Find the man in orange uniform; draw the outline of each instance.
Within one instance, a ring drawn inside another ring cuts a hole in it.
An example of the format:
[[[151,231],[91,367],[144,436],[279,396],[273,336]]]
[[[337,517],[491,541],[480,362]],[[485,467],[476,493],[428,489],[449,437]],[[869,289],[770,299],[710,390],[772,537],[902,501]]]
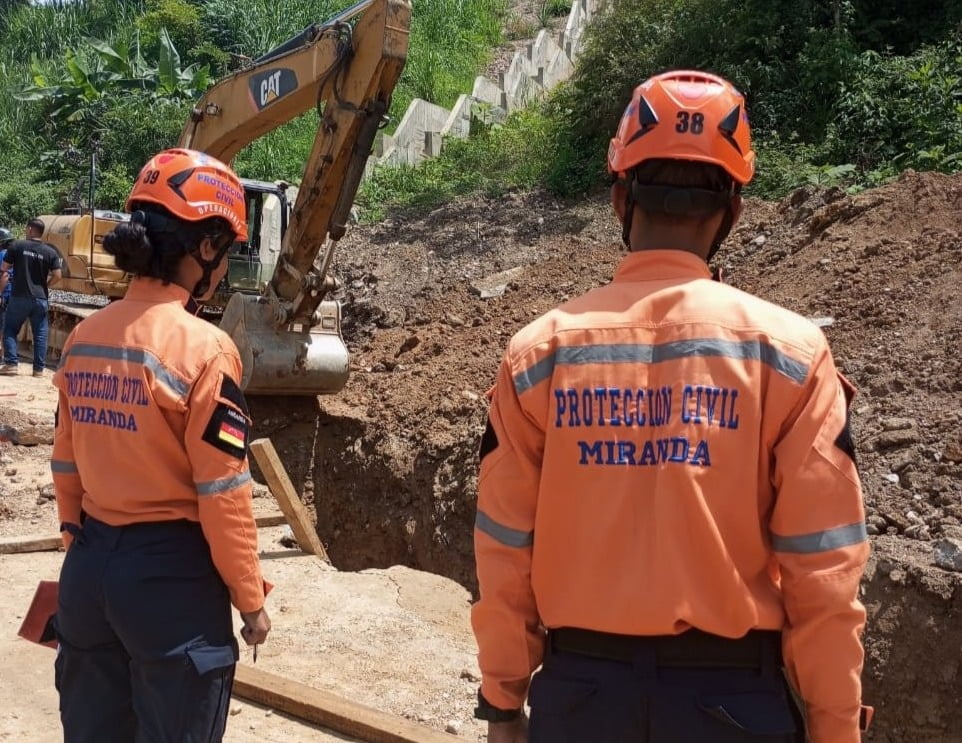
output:
[[[609,150],[613,202],[630,251],[611,282],[533,321],[511,340],[498,374],[482,448],[475,544],[481,598],[472,611],[482,677],[477,717],[489,720],[489,742],[578,743],[711,743],[803,741],[805,725],[811,743],[854,743],[859,740],[862,608],[856,595],[869,548],[847,411],[852,389],[836,370],[826,339],[813,324],[786,310],[713,280],[707,264],[742,212],[740,190],[753,176],[755,159],[743,97],[724,79],[697,72],[670,72],[638,86]],[[522,711],[526,697],[531,705],[530,733]],[[802,701],[803,719],[785,676]]]
[[[124,299],[93,314],[70,333],[55,379],[60,403],[51,465],[67,552],[61,575],[56,627],[59,644],[56,673],[65,743],[213,743],[223,738],[238,647],[232,631],[231,603],[242,613],[244,640],[253,645],[264,641],[270,629],[259,562],[247,454],[250,420],[239,382],[242,370],[237,347],[223,331],[196,316],[198,300],[208,299],[226,271],[228,248],[248,235],[243,187],[225,164],[196,151],[173,150],[158,154],[144,167],[127,203],[133,217],[105,238],[104,247],[122,270],[134,275]]]

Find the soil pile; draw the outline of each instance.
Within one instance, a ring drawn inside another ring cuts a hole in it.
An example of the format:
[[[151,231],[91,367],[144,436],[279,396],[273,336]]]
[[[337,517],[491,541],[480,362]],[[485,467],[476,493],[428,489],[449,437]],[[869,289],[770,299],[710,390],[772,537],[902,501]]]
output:
[[[320,415],[302,400],[261,400],[254,405],[259,434],[270,434],[319,515],[319,532],[339,568],[350,569],[402,563],[443,574],[473,588],[472,534],[478,445],[485,418],[485,396],[508,338],[538,314],[609,279],[622,254],[619,234],[603,197],[573,205],[535,194],[453,203],[421,217],[401,215],[376,226],[356,229],[340,246],[338,271],[346,303],[346,334],[353,353],[353,375],[344,393],[320,400]],[[876,558],[863,586],[873,617],[868,643],[867,698],[882,712],[873,740],[962,741],[958,670],[960,611],[954,599],[960,576],[934,568],[936,540],[962,538],[962,363],[958,352],[962,335],[962,178],[909,172],[888,186],[851,196],[839,190],[804,189],[777,203],[750,200],[743,220],[719,257],[730,283],[815,319],[824,326],[840,368],[861,389],[854,406],[853,427],[865,490],[869,530],[876,536]],[[951,661],[940,656],[939,647],[950,647]]]

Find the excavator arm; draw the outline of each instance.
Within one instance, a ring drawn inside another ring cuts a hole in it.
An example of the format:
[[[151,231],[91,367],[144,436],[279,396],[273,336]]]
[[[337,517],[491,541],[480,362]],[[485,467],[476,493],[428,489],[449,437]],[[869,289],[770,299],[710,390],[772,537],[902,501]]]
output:
[[[378,129],[382,126],[407,55],[411,11],[410,0],[363,0],[322,26],[315,25],[210,89],[196,106],[179,139],[179,145],[202,151],[229,163],[249,143],[316,106],[321,118],[273,276],[261,296],[233,294],[226,309],[220,326],[234,338],[244,362],[244,386],[247,393],[314,394],[336,392],[344,386],[348,372],[347,352],[340,335],[340,307],[324,299],[335,286],[328,274],[336,242],[341,238]]]

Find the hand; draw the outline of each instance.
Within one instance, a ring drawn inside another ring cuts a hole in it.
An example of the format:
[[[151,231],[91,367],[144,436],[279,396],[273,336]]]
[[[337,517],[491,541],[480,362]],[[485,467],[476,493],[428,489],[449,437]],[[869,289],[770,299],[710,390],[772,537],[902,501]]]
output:
[[[507,722],[489,722],[488,726],[487,743],[527,743],[528,739],[528,723],[527,718],[522,711],[521,716],[515,720]]]
[[[241,617],[244,624],[240,634],[249,647],[264,643],[271,629],[271,621],[265,609],[262,608],[253,612],[241,612]]]

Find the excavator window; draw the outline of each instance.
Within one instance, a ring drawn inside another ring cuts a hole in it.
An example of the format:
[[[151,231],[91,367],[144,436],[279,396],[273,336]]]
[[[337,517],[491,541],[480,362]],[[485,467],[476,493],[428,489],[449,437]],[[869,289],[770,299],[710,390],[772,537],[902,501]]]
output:
[[[261,240],[264,198],[265,194],[258,192],[246,191],[246,201],[248,220],[248,240],[235,242],[230,251],[227,278],[231,289],[245,291],[259,291],[263,278],[260,258],[261,252]]]

